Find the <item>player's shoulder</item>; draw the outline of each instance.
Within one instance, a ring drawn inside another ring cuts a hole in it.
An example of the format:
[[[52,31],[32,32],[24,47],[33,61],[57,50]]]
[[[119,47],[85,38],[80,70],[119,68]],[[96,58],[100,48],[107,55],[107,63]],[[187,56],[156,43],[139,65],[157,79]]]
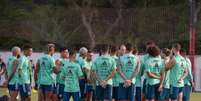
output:
[[[71,64],[72,66],[78,68],[76,69],[80,69],[80,67],[79,62],[78,64],[75,60],[74,62],[68,62],[70,66]]]

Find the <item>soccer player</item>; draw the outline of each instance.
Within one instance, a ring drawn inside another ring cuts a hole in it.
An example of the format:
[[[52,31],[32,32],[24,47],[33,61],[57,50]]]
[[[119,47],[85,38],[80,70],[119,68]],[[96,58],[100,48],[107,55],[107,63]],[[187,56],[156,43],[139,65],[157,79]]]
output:
[[[136,93],[135,97],[135,101],[141,101],[142,99],[142,82],[141,84],[142,79],[141,79],[144,74],[143,73],[141,68],[140,68],[139,72],[136,77],[136,91],[135,91]],[[138,55],[138,50],[136,46],[133,51],[133,55]]]
[[[23,48],[23,53],[20,55],[18,67],[19,73],[19,89],[20,93],[21,101],[31,101],[31,97],[30,99],[31,93],[31,67],[30,60],[27,58],[32,55],[32,47],[29,45],[25,45]]]
[[[147,84],[147,94],[146,98],[150,101],[158,101],[160,97],[160,94],[159,89],[163,86],[160,86],[160,80],[161,82],[163,78],[162,74],[162,70],[164,70],[165,65],[163,60],[161,59],[160,54],[160,49],[156,46],[153,46],[149,47],[147,51],[150,57],[149,58],[146,62],[145,64],[146,70],[145,70],[147,74],[147,79],[146,77],[147,81],[146,80]]]
[[[118,71],[116,69],[116,72],[113,78],[112,77],[113,83],[113,99],[116,101],[118,100],[118,94],[119,80],[118,80],[120,77],[120,75]],[[113,58],[116,63],[117,66],[119,59],[117,56],[117,50],[118,50],[116,46],[112,46],[110,50],[110,54],[112,58]]]
[[[63,71],[61,75],[63,78],[65,82],[64,93],[63,99],[65,99],[62,101],[70,101],[71,96],[73,99],[73,101],[80,101],[80,92],[79,79],[81,79],[83,74],[79,64],[76,61],[76,51],[70,51],[69,54],[69,63],[68,61],[65,65],[64,63]]]
[[[118,66],[118,70],[120,74],[120,76],[121,76],[119,80],[120,84],[119,82],[118,95],[118,100],[121,101],[134,101],[135,99],[135,85],[136,77],[139,71],[140,66],[140,62],[138,57],[132,54],[133,47],[132,46],[130,43],[127,43],[126,46],[126,52],[121,58],[120,56],[120,61]]]
[[[84,71],[85,70],[87,82],[86,83],[86,97],[85,101],[91,101],[92,100],[92,96],[94,91],[94,84],[92,83],[94,83],[93,79],[92,75],[93,76],[91,72],[93,72],[91,70],[92,66],[92,62],[93,52],[92,51],[88,51],[87,56],[86,63],[84,69],[85,67]]]
[[[160,94],[161,92],[160,97],[160,101],[170,101],[170,80],[169,76],[170,72],[169,70],[165,70],[165,67],[162,72],[163,72],[164,78],[163,76],[163,80],[160,85],[162,86],[162,89],[160,89]],[[164,61],[165,65],[166,64],[170,61],[171,50],[167,48],[164,48],[162,51],[161,56]]]
[[[12,57],[11,55],[8,59],[6,71],[7,77],[6,75],[7,79],[6,84],[8,84],[8,88],[10,96],[10,100],[13,101],[17,101],[17,98],[19,90],[19,83],[18,66],[17,64],[19,63],[18,60],[20,56],[21,50],[19,47],[16,46],[12,48]]]
[[[86,47],[81,47],[83,48],[80,48],[79,52],[79,56],[76,61],[77,61],[77,62],[80,66],[84,74],[82,78],[81,80],[80,78],[79,84],[80,82],[80,86],[81,100],[83,101],[85,99],[86,93],[86,73],[84,71],[86,70],[83,70],[87,67],[85,67],[86,61],[86,59],[88,51]]]
[[[60,59],[55,61],[57,62],[55,64],[60,66],[58,66],[59,68],[59,72],[56,76],[57,88],[57,95],[58,101],[63,101],[63,96],[65,84],[64,80],[63,80],[61,75],[63,71],[64,67],[64,65],[68,63],[69,59],[69,53],[67,48],[64,47],[60,49]]]
[[[185,77],[184,82],[183,97],[183,101],[189,101],[190,99],[190,95],[191,91],[194,86],[193,78],[192,71],[191,67],[192,69],[192,67],[190,59],[186,56],[186,52],[183,48],[180,52],[181,52],[181,54],[185,59],[187,64],[188,74],[186,78]]]
[[[170,69],[170,92],[171,90],[170,95],[171,101],[182,101],[183,92],[184,82],[185,77],[188,75],[188,71],[185,58],[180,55],[181,45],[177,43],[178,44],[173,45],[173,46],[172,50],[174,55],[171,59],[169,63],[166,65],[166,69]]]
[[[103,101],[101,100],[107,101],[111,101],[112,99],[112,77],[114,76],[116,68],[115,69],[116,65],[114,60],[109,54],[109,47],[108,45],[104,45],[101,47],[101,51],[102,55],[96,58],[92,65],[93,76],[94,75],[96,79],[96,86],[95,97],[96,101]]]
[[[140,61],[141,61],[140,64],[141,62],[141,66],[140,70],[141,68],[143,75],[144,73],[143,87],[143,98],[142,96],[143,100],[143,101],[146,100],[147,101],[146,97],[147,93],[147,85],[146,80],[147,76],[145,71],[146,67],[145,68],[146,63],[145,65],[146,62],[149,58],[149,54],[147,53],[143,55]],[[152,46],[155,46],[155,43],[152,41],[148,41],[146,44],[146,53],[148,49],[148,48]]]
[[[56,73],[56,67],[55,62],[53,57],[52,57],[55,51],[55,45],[53,44],[48,44],[47,46],[47,50],[45,54],[38,59],[35,70],[35,80],[38,84],[39,88],[38,93],[39,97],[38,98],[39,101],[51,101],[52,99],[53,92],[54,88],[54,84],[55,82],[53,77],[52,76],[55,71]]]

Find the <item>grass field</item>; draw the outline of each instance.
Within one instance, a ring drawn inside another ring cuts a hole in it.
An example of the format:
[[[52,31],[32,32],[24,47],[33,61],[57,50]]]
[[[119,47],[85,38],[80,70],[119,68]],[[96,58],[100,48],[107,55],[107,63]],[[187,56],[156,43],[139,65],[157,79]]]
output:
[[[201,93],[193,93],[192,92],[190,101],[201,101]],[[4,95],[8,95],[8,93],[7,89],[3,88],[0,88],[0,96]],[[31,95],[32,101],[37,101],[37,92],[32,92],[32,97]]]

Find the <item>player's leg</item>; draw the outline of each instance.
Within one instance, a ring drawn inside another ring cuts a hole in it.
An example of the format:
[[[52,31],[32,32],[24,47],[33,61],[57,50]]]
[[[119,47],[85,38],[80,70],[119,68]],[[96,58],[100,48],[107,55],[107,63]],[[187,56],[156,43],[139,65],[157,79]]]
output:
[[[171,101],[177,101],[177,99],[179,95],[179,88],[177,87],[171,87],[170,90],[170,95]]]
[[[182,100],[183,96],[183,87],[179,87],[179,92],[178,97],[178,101],[184,101]]]
[[[45,89],[44,85],[38,85],[38,101],[45,101]]]
[[[62,101],[63,100],[64,88],[65,87],[64,84],[58,84],[58,101]]]
[[[52,100],[53,92],[53,85],[44,85],[44,88],[45,92],[44,90],[45,94],[45,101],[51,101]]]
[[[159,84],[155,84],[157,85],[154,85],[155,91],[155,98],[154,96],[155,101],[159,101],[160,99],[160,92],[158,91],[159,87]]]
[[[102,88],[103,90],[103,101],[111,101],[112,99],[112,86],[110,85],[106,85],[106,88]]]
[[[93,89],[92,85],[87,85],[86,90],[86,97],[85,101],[91,101],[92,99],[92,95]]]
[[[80,91],[81,97],[81,101],[83,101],[85,98],[85,92],[86,88],[85,85],[86,87],[85,79],[81,79],[80,81],[79,79]]]
[[[146,99],[149,101],[154,101],[155,95],[155,85],[147,85],[147,94]]]
[[[102,101],[103,95],[103,88],[100,86],[96,86],[95,97],[95,101]]]
[[[20,95],[21,99],[21,101],[31,101],[31,88],[30,84],[23,84],[19,86]]]
[[[190,100],[191,86],[189,85],[185,85],[183,91],[183,101],[189,101]]]
[[[142,92],[141,87],[136,87],[136,91],[135,100],[138,101],[142,101]]]
[[[113,87],[113,97],[114,101],[117,101],[118,99],[118,86],[114,86],[116,87]]]
[[[53,88],[52,101],[58,101],[57,92],[57,87],[55,83],[53,86]]]
[[[80,92],[73,92],[72,95],[73,101],[80,101]]]
[[[14,85],[9,84],[8,87],[9,92],[10,96],[10,100],[13,101],[17,101],[18,91],[18,85],[12,84]]]
[[[118,96],[117,100],[120,101],[127,101],[129,99],[128,96],[128,89],[124,87],[124,83],[120,83],[118,89]]]
[[[166,92],[166,88],[163,88],[161,92],[160,93],[160,97],[159,101],[165,101]]]
[[[134,84],[130,84],[132,85],[127,88],[128,90],[128,101],[135,101],[135,97],[136,91],[135,93],[136,89]]]
[[[71,93],[67,92],[64,92],[63,97],[63,101],[70,101]]]
[[[143,82],[143,90],[142,97],[142,101],[149,101],[146,99],[147,93],[147,88],[146,79],[144,79]]]

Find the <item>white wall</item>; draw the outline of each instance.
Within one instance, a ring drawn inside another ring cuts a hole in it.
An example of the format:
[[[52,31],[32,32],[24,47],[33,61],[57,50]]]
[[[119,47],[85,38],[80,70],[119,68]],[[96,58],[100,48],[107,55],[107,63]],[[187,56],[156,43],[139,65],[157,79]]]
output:
[[[201,91],[201,56],[196,56],[195,59],[195,69],[194,74],[195,72],[194,76],[195,84],[195,90],[197,91]]]

